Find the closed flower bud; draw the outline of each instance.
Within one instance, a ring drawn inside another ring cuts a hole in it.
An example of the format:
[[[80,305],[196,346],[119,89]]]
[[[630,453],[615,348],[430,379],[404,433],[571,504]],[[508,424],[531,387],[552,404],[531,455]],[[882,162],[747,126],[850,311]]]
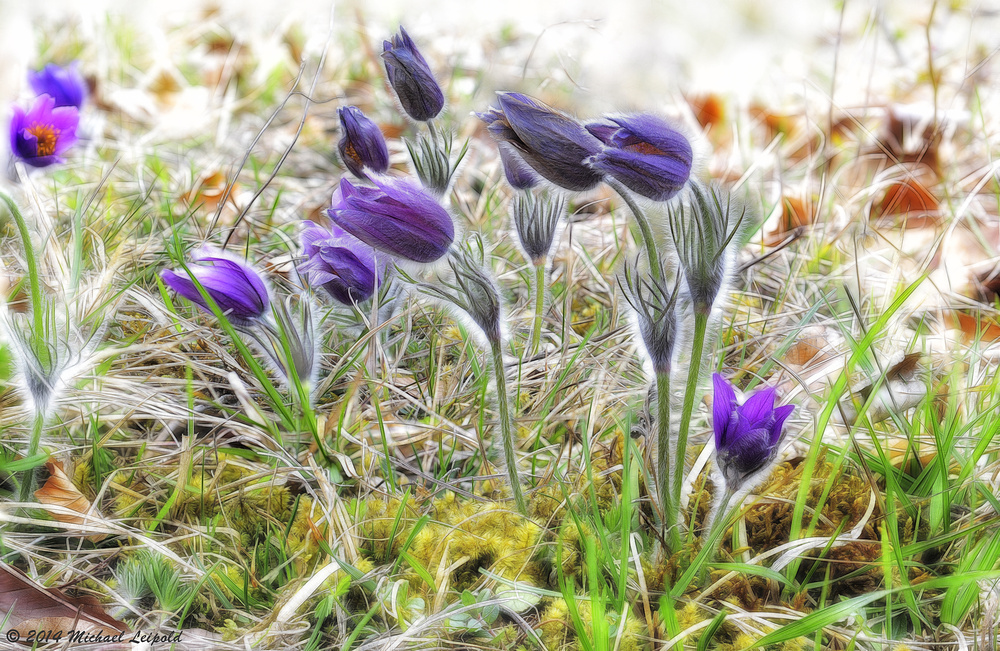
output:
[[[773,387],[757,392],[742,405],[738,404],[733,386],[717,372],[713,377],[715,392],[713,402],[713,425],[717,455],[716,463],[725,480],[728,491],[738,492],[750,478],[765,468],[776,458],[783,431],[783,425],[794,409],[794,404],[775,408],[776,391]]]
[[[478,235],[474,235],[468,245],[452,247],[447,261],[455,278],[432,285],[421,283],[421,288],[427,293],[452,304],[464,311],[484,334],[491,344],[499,342],[501,338],[501,302],[499,290],[490,272],[486,267],[487,255],[484,244]]]
[[[444,104],[444,96],[428,64],[404,29],[401,26],[399,34],[392,37],[391,41],[384,41],[382,54],[388,79],[404,110],[413,119],[419,121],[429,121],[439,114]]]
[[[636,314],[639,332],[651,361],[655,374],[669,374],[671,369],[674,345],[677,337],[678,317],[678,286],[666,278],[667,274],[661,270],[660,277],[655,279],[651,274],[641,272],[633,265],[627,264],[619,282],[625,297]]]
[[[454,238],[454,224],[447,211],[421,187],[402,179],[374,179],[375,187],[354,186],[345,177],[333,197],[332,206],[326,213],[341,228],[374,248],[408,260],[425,263],[434,261],[445,255]]]
[[[46,65],[43,69],[36,72],[29,72],[28,76],[29,84],[37,95],[48,95],[53,98],[55,107],[72,107],[77,109],[81,108],[87,96],[88,92],[86,81],[79,72],[77,63],[73,62],[70,66],[64,68],[51,63]]]
[[[535,265],[544,264],[551,248],[560,219],[565,210],[565,200],[561,198],[554,199],[545,194],[539,195],[523,193],[515,197],[512,203],[512,215],[519,241],[528,259]]]
[[[301,236],[303,251],[307,260],[299,269],[307,274],[310,285],[323,288],[332,298],[346,305],[364,301],[370,298],[382,280],[389,258],[388,254],[377,254],[374,249],[336,226],[328,230],[309,221],[305,221],[306,227]]]
[[[38,97],[31,108],[26,112],[19,107],[14,107],[9,131],[11,152],[26,164],[35,167],[44,167],[65,161],[61,155],[77,141],[76,131],[79,123],[79,114],[77,109],[71,106],[57,107],[52,96],[46,94]]]
[[[476,115],[487,124],[487,129],[497,142],[509,144],[528,165],[544,178],[558,186],[573,191],[581,191],[591,189],[601,182],[603,174],[583,162],[601,151],[602,143],[575,120],[528,96],[516,93],[498,93],[498,107]]]
[[[616,179],[638,194],[657,201],[666,201],[682,189],[690,175],[693,159],[693,151],[687,138],[661,118],[648,114],[610,117],[605,121],[586,125],[587,130],[606,145],[602,151],[587,159],[587,163],[595,169]]]
[[[710,311],[731,269],[741,230],[747,214],[746,204],[735,201],[719,187],[706,188],[699,183],[693,181],[690,185],[690,200],[677,207],[672,207],[669,212],[670,226],[678,256],[695,310],[705,313]]]
[[[189,267],[189,274],[179,274],[171,270],[161,271],[161,277],[165,284],[182,296],[190,300],[205,310],[209,310],[208,302],[193,281],[192,276],[199,282],[205,291],[229,320],[238,325],[247,325],[265,316],[268,312],[270,303],[266,284],[258,272],[246,264],[218,255],[204,253],[195,257],[194,264]]]
[[[387,171],[389,166],[389,155],[385,139],[378,126],[363,114],[361,110],[353,106],[339,108],[338,114],[340,119],[342,137],[338,143],[338,151],[345,166],[356,176],[363,179],[368,177],[364,174],[364,167],[376,173],[381,174]]]

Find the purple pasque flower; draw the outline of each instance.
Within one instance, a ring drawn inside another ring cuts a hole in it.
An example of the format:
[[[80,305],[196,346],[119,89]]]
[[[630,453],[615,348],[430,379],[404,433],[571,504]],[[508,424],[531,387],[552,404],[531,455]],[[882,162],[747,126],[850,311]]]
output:
[[[518,190],[527,190],[537,185],[540,179],[530,167],[525,163],[511,146],[502,142],[498,145],[502,165],[506,179],[511,186]]]
[[[639,114],[608,118],[607,120],[586,125],[587,130],[607,146],[586,161],[593,169],[616,179],[638,194],[657,201],[666,201],[679,192],[689,178],[693,161],[693,150],[687,138],[663,119],[651,114]]]
[[[713,375],[714,390],[713,413],[713,424],[717,454],[717,465],[725,480],[727,489],[734,492],[739,490],[748,479],[773,461],[776,457],[784,423],[794,409],[794,405],[787,405],[775,408],[776,388],[769,387],[754,394],[741,405],[737,403],[734,387],[721,375],[717,373]]]
[[[326,212],[332,221],[355,237],[377,249],[405,259],[423,263],[435,261],[445,255],[454,239],[455,231],[451,216],[437,201],[420,186],[408,180],[391,178],[373,179],[375,187],[355,186],[347,178],[342,178],[339,187],[334,193],[331,208]]]
[[[498,95],[499,108],[492,108],[476,115],[487,124],[487,129],[497,142],[509,144],[526,163],[540,175],[556,185],[572,191],[588,190],[601,182],[603,174],[583,162],[600,152],[603,147],[601,142],[574,119],[526,95],[501,91]]]
[[[77,141],[76,131],[79,123],[79,113],[75,107],[56,107],[52,96],[44,94],[36,98],[31,108],[27,112],[14,105],[10,126],[10,143],[12,153],[31,167],[45,167],[66,160],[60,156]]]
[[[344,165],[358,178],[366,179],[363,169],[366,167],[376,173],[381,174],[387,172],[389,165],[389,155],[385,139],[379,127],[358,108],[354,106],[340,107],[338,112],[341,128],[342,137],[338,143],[338,149]]]
[[[29,84],[37,95],[47,94],[53,98],[56,107],[73,107],[77,109],[81,108],[88,94],[87,82],[79,71],[77,62],[73,62],[67,67],[62,67],[52,63],[47,64],[44,68],[36,72],[28,72]]]
[[[247,325],[266,316],[270,304],[267,286],[259,273],[248,265],[212,251],[206,251],[194,256],[194,264],[188,266],[189,273],[178,273],[168,269],[161,272],[162,281],[180,295],[192,301],[206,311],[211,311],[207,302],[192,279],[192,275],[231,322],[237,325]]]
[[[413,119],[419,121],[428,121],[437,116],[444,106],[444,95],[428,64],[404,29],[400,26],[400,32],[389,40],[384,41],[382,54],[388,79],[404,110]]]
[[[322,287],[337,301],[346,305],[364,301],[371,297],[384,275],[390,257],[385,254],[378,255],[373,248],[336,226],[327,229],[307,220],[300,239],[307,260],[299,269],[306,272],[310,285]]]

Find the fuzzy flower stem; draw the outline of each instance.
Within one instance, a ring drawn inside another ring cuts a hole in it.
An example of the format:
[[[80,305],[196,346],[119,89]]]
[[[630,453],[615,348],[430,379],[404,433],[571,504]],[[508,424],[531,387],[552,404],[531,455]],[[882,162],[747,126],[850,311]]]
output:
[[[32,427],[32,432],[27,453],[26,458],[30,459],[36,455],[38,451],[45,418],[44,413],[40,411],[35,414]],[[20,502],[27,502],[31,500],[34,488],[33,473],[32,469],[25,471],[20,487],[19,498]]]
[[[685,390],[678,436],[674,473],[672,479],[672,494],[671,503],[679,506],[681,494],[685,464],[688,434],[702,363],[702,356],[710,309],[695,305],[695,326],[687,382]],[[669,526],[675,526],[677,522],[671,522]]]
[[[678,504],[672,498],[670,479],[670,405],[671,401],[670,386],[670,370],[666,369],[656,372],[657,398],[657,469],[658,491],[663,513],[663,538],[669,541],[669,547],[676,552],[680,545],[679,531],[677,525]]]
[[[492,354],[497,392],[497,400],[500,422],[501,436],[506,468],[517,509],[522,515],[527,515],[527,510],[518,475],[515,450],[515,443],[510,412],[501,341],[499,338],[490,338],[490,346]]]
[[[48,368],[49,361],[49,350],[44,344],[39,344],[44,332],[44,311],[37,263],[29,231],[25,220],[13,199],[5,193],[0,192],[0,198],[6,205],[13,217],[18,229],[22,241],[29,280],[34,331],[31,337],[31,347],[37,358],[38,362],[43,369]]]
[[[643,211],[636,203],[628,189],[618,181],[609,177],[604,181],[617,192],[630,209],[641,233],[642,240],[647,252],[649,265],[653,278],[658,281],[662,279],[661,267],[653,233]]]
[[[535,308],[530,353],[535,354],[539,351],[545,298],[545,286],[546,264],[544,260],[535,264]]]

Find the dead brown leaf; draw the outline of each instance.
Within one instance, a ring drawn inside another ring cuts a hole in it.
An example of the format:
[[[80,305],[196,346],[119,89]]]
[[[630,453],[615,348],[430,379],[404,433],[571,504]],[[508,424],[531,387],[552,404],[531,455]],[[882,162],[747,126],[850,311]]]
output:
[[[88,520],[92,523],[95,519],[95,515],[88,515],[91,511],[91,503],[76,487],[65,473],[61,464],[55,460],[50,460],[45,464],[50,474],[44,485],[34,493],[37,500],[44,506],[56,506],[71,510],[80,515],[68,514],[61,510],[47,509],[54,519],[60,522],[79,525],[84,525]],[[94,534],[86,537],[91,541],[98,542],[106,538],[108,534]]]
[[[0,619],[5,619],[2,632],[12,630],[61,631],[65,632],[84,630],[92,635],[113,636],[130,631],[125,624],[108,616],[100,605],[66,595],[59,589],[42,587],[21,571],[5,563],[0,563]]]

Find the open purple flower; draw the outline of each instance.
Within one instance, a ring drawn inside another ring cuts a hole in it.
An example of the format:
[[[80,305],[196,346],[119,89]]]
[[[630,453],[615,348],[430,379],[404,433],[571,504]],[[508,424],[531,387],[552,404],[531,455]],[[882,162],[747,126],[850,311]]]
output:
[[[38,97],[31,108],[26,112],[19,107],[14,106],[10,126],[10,143],[12,153],[29,165],[35,167],[45,167],[65,160],[60,156],[77,141],[76,131],[79,121],[79,113],[75,107],[55,107],[55,101],[52,96],[46,94]]]
[[[713,424],[717,454],[717,464],[730,491],[738,491],[748,479],[771,463],[776,457],[784,423],[794,409],[794,404],[775,408],[776,390],[772,387],[757,392],[741,405],[737,404],[734,387],[721,375],[717,373],[712,376],[715,390],[713,405]]]
[[[602,179],[603,173],[585,164],[585,160],[599,153],[603,147],[601,141],[590,133],[574,119],[561,113],[539,101],[522,94],[498,93],[499,108],[492,108],[476,115],[487,124],[487,129],[497,142],[510,144],[524,161],[540,175],[555,184],[568,190],[581,191],[595,187]]]
[[[336,226],[327,229],[306,220],[306,227],[301,236],[302,245],[307,261],[299,269],[306,272],[311,285],[322,287],[337,301],[346,305],[368,300],[381,282],[389,258],[386,254],[378,255],[374,249]]]
[[[190,274],[194,276],[230,321],[238,325],[246,325],[265,316],[270,305],[267,287],[261,275],[251,267],[241,262],[207,252],[196,256],[193,264],[189,266]],[[160,275],[165,284],[181,295],[209,312],[208,303],[189,275],[177,273],[171,270],[163,270]]]
[[[46,65],[43,69],[36,72],[29,72],[28,78],[31,88],[39,95],[47,94],[53,98],[56,107],[68,107],[81,108],[87,96],[88,92],[86,81],[80,73],[76,61],[69,66],[64,68],[52,63]]]
[[[636,193],[657,201],[666,201],[679,192],[689,178],[693,160],[693,153],[690,143],[684,135],[657,116],[648,114],[611,117],[604,121],[586,125],[587,130],[607,146],[585,162],[593,168],[618,180]]]
[[[332,206],[326,213],[333,221],[347,232],[373,247],[399,257],[422,263],[435,261],[444,256],[454,239],[454,224],[448,212],[420,186],[404,179],[375,179],[375,187],[354,186],[344,177],[332,199]]]
[[[377,125],[354,106],[340,107],[338,113],[340,120],[342,136],[337,146],[342,160],[346,167],[356,176],[363,179],[367,178],[363,171],[365,167],[379,174],[386,172],[389,166],[389,154],[384,136]]]
[[[404,29],[400,26],[400,33],[392,37],[391,41],[384,41],[382,57],[384,61],[388,79],[404,110],[412,119],[419,121],[428,121],[437,116],[444,106],[444,95],[428,64]]]

